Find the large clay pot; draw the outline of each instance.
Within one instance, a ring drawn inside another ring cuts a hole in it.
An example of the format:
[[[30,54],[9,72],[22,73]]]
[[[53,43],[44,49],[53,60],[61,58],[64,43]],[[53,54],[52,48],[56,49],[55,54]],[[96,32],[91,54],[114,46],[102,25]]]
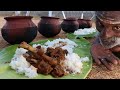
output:
[[[78,19],[79,27],[79,29],[90,28],[92,27],[92,21],[88,19]]]
[[[30,16],[12,16],[10,17],[5,17],[4,19],[6,20],[6,24],[2,27],[1,32],[3,37],[8,43],[13,44],[18,44],[22,42],[22,41],[26,41],[25,42],[29,43],[36,37],[37,33],[37,26],[33,23],[31,19],[34,17]]]
[[[40,22],[38,24],[38,29],[39,33],[46,37],[51,37],[55,36],[59,34],[61,30],[61,26],[60,23],[59,18],[55,17],[52,17],[42,16]]]
[[[62,20],[64,21],[61,23],[62,30],[67,33],[72,33],[79,28],[79,24],[76,18],[70,17]]]

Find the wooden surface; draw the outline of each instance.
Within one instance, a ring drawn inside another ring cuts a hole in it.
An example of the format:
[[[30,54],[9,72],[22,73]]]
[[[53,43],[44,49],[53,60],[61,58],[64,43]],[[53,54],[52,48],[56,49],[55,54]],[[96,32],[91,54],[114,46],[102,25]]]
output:
[[[93,62],[93,66],[91,71],[87,77],[86,79],[120,79],[120,65],[115,66],[113,71],[111,71],[107,70],[104,66],[98,66],[94,63]],[[8,46],[10,45],[2,38],[1,33],[0,31],[0,49],[2,49]],[[39,40],[46,39],[45,37],[40,34],[39,33],[38,31],[37,37],[32,41],[34,42]],[[65,32],[61,31],[60,34],[59,34],[55,37],[53,38],[62,38],[60,37],[64,38],[66,37],[66,36]],[[4,17],[0,17],[0,28],[2,28],[5,23]],[[35,18],[34,17],[33,22],[37,25],[40,19],[39,18]]]

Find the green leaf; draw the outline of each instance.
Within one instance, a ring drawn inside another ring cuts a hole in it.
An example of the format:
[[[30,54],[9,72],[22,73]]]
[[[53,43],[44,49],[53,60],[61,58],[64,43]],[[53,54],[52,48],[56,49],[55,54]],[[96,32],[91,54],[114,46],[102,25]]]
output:
[[[92,58],[90,52],[90,43],[86,40],[83,38],[79,39],[71,39],[78,44],[78,48],[77,46],[74,50],[75,54],[76,52],[79,56],[83,57],[88,56],[90,60],[89,62],[84,62],[83,65],[82,73],[73,75],[74,74],[70,74],[59,78],[55,78],[50,75],[46,75],[40,74],[36,77],[33,79],[82,79],[86,78],[86,77],[90,71],[92,67]],[[30,79],[23,74],[22,75],[17,73],[16,72],[15,70],[11,69],[11,66],[10,68],[9,64],[14,54],[17,47],[18,47],[17,43],[16,45],[12,45],[8,47],[1,50],[0,53],[0,79]],[[31,45],[34,44],[43,44],[48,40],[40,40],[40,41],[32,43],[30,43]],[[53,39],[48,39],[51,40]]]
[[[73,38],[77,39],[78,38],[82,38],[80,37],[85,38],[92,38],[98,35],[98,32],[97,31],[90,34],[84,35],[74,35],[74,33],[67,33],[67,38],[72,39]]]

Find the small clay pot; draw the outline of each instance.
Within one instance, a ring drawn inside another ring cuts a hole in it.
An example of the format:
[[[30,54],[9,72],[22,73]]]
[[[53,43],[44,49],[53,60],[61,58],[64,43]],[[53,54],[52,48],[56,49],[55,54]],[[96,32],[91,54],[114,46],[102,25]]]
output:
[[[87,24],[87,28],[91,28],[92,26],[92,20],[86,19]]]
[[[4,18],[6,21],[5,25],[3,26],[1,30],[2,36],[8,43],[13,44],[18,44],[22,42],[23,41],[27,42],[28,43],[29,43],[36,37],[37,33],[37,26],[33,23],[31,19],[34,17],[30,16],[12,16],[10,17],[6,17]]]
[[[64,21],[61,23],[62,30],[67,33],[72,33],[79,28],[79,24],[76,18],[72,17],[70,17],[62,20]]]
[[[46,37],[49,37],[47,38],[55,36],[59,34],[61,30],[61,26],[60,23],[59,18],[55,17],[52,17],[42,16],[40,22],[38,24],[38,29],[39,33]]]
[[[88,19],[78,19],[79,27],[79,29],[90,28],[92,27],[92,21]]]

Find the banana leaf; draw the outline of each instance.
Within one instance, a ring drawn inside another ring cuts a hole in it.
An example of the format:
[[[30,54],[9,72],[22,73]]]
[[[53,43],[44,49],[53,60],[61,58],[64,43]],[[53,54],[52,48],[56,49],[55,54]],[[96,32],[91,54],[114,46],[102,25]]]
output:
[[[80,56],[82,57],[87,56],[88,56],[90,60],[88,62],[84,62],[83,65],[82,73],[78,74],[70,74],[59,78],[55,78],[50,75],[46,75],[40,74],[36,77],[32,79],[85,79],[90,71],[92,67],[92,58],[90,52],[90,43],[86,40],[82,38],[83,39],[76,40],[78,39],[74,39],[72,40],[78,44],[78,48],[77,46],[74,50],[75,54],[76,53]],[[10,62],[12,58],[15,53],[16,49],[18,46],[18,44],[14,45],[12,45],[1,50],[0,51],[0,79],[30,79],[23,74],[20,74],[16,73],[16,71],[12,69],[11,68],[9,65]],[[48,40],[40,40],[40,41],[32,43],[30,43],[31,45],[34,44],[43,44]]]
[[[97,30],[96,32],[90,33],[92,34],[82,35],[74,35],[74,33],[67,33],[67,37],[71,39],[75,38],[78,39],[82,37],[83,38],[93,38],[97,36],[98,34]]]

